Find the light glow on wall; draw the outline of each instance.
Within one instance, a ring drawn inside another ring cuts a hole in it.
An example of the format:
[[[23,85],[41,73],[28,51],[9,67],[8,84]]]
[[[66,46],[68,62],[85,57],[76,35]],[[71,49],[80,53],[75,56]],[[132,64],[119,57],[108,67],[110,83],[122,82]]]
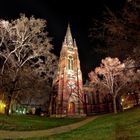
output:
[[[5,112],[5,107],[6,107],[5,103],[1,100],[0,101],[0,113],[4,114]]]

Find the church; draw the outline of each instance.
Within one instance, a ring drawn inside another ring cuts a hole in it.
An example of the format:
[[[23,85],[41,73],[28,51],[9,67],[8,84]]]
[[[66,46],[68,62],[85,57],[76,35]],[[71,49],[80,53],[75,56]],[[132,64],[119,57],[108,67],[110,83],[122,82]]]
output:
[[[71,31],[70,29],[70,25],[68,25],[66,33],[60,54],[60,56],[58,66],[58,70],[56,76],[56,77],[53,82],[53,95],[51,98],[51,108],[50,108],[52,116],[54,114],[57,116],[69,116],[84,115],[84,99],[83,88],[82,73],[80,67],[80,63],[78,53],[78,48],[76,44],[76,42],[72,37]]]
[[[57,73],[53,81],[53,90],[50,101],[50,109],[49,107],[50,116],[60,117],[71,116],[84,116],[99,113],[108,112],[112,112],[112,102],[109,98],[109,102],[105,102],[103,101],[107,98],[103,96],[102,95],[102,94],[98,92],[99,91],[89,84],[87,84],[83,85],[82,74],[80,67],[80,62],[78,52],[78,47],[77,47],[75,39],[73,39],[72,34],[70,29],[70,25],[68,25],[65,37],[63,41],[58,64],[58,68]]]
[[[102,91],[95,86],[90,84],[90,82],[86,83],[83,86],[82,74],[80,66],[80,62],[78,52],[78,48],[75,39],[73,39],[72,34],[70,29],[70,25],[68,25],[65,37],[63,41],[58,64],[58,68],[57,73],[53,81],[53,91],[51,95],[49,111],[50,115],[58,117],[73,116],[83,116],[97,114],[112,112],[113,112],[113,104],[112,95],[106,92],[107,91]],[[118,110],[122,110],[122,107],[125,109],[127,107],[125,107],[121,106],[125,103],[119,102],[119,98],[118,100],[117,107]],[[130,104],[126,106],[133,106],[136,104],[128,103]],[[133,100],[130,101],[133,102]]]

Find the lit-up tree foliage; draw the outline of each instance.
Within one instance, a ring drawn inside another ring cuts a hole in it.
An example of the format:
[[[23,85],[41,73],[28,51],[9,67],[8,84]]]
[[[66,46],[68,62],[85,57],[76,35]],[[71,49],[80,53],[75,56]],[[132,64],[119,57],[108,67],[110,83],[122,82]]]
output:
[[[18,19],[14,20],[11,21],[11,22],[3,20],[0,21],[0,49],[1,71],[1,86],[6,94],[7,108],[7,114],[9,114],[9,111],[12,98],[16,95],[18,90],[22,89],[24,87],[23,84],[27,87],[29,79],[32,75],[37,75],[41,78],[46,80],[47,84],[51,84],[51,81],[53,77],[56,66],[56,57],[52,52],[51,54],[52,46],[50,43],[50,39],[47,37],[48,33],[44,30],[46,26],[46,21],[42,19],[36,19],[33,17],[28,18],[23,15]],[[29,87],[32,87],[31,83]]]
[[[140,9],[140,1],[138,0],[129,0],[124,4],[123,8],[118,9],[117,11],[113,10],[111,10],[107,8],[105,13],[104,14],[102,19],[98,20],[93,20],[93,28],[91,28],[90,32],[90,36],[93,41],[95,50],[97,53],[101,53],[104,56],[118,57],[121,61],[129,57],[134,58],[139,66],[140,62],[140,51],[139,47],[140,41],[140,31],[139,33],[140,27],[140,15],[139,17]]]
[[[104,59],[102,59],[100,67],[95,68],[95,71],[91,71],[89,74],[89,76],[91,83],[97,84],[98,86],[102,88],[104,87],[106,90],[104,91],[106,91],[112,95],[113,99],[113,103],[114,113],[117,113],[117,107],[116,100],[119,95],[120,97],[120,90],[126,86],[127,86],[128,83],[133,81],[135,78],[135,74],[133,70],[132,69],[126,70],[127,67],[126,67],[125,63],[121,63],[118,58],[113,58],[107,57]]]

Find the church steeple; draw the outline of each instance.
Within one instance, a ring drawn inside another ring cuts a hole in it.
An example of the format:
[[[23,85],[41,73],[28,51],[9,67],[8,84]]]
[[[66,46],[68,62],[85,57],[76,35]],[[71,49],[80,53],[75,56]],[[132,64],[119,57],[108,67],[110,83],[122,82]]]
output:
[[[80,69],[80,61],[78,55],[78,49],[76,43],[76,41],[72,38],[71,29],[70,31],[70,26],[69,23],[67,29],[66,33],[60,54],[60,57],[58,65],[59,69],[55,79],[54,78],[53,86],[55,90],[55,91],[52,97],[52,113],[53,113],[59,116],[63,116],[82,115],[84,112],[83,103],[83,99],[80,99],[80,97],[85,97],[83,96],[82,87],[83,87],[82,82],[82,73]]]
[[[64,42],[70,47],[71,46],[73,46],[73,40],[71,32],[70,25],[68,23],[68,25],[65,38]]]

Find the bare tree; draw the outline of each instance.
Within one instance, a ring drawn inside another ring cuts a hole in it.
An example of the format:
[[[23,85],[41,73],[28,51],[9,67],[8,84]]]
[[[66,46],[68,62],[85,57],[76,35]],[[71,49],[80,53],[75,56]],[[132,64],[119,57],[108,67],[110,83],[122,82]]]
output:
[[[140,42],[140,31],[139,33],[140,27],[140,19],[139,15],[140,11],[140,4],[139,0],[128,0],[125,4],[122,9],[116,11],[110,10],[108,7],[102,16],[103,18],[99,20],[94,19],[93,22],[93,28],[90,29],[90,34],[91,40],[93,40],[95,51],[98,53],[100,53],[104,56],[118,57],[120,60],[124,60],[128,57],[130,57],[136,60],[136,63],[140,62],[139,60],[140,56],[139,46]]]
[[[133,69],[127,69],[126,71],[126,67],[125,63],[121,63],[118,58],[113,58],[107,57],[104,59],[102,59],[102,63],[101,63],[100,67],[95,68],[95,71],[91,71],[89,74],[89,77],[92,83],[95,83],[101,87],[107,88],[105,89],[112,95],[113,99],[113,103],[114,113],[117,113],[116,100],[117,97],[120,96],[120,90],[126,86],[127,86],[128,82],[129,82],[133,81],[136,77],[134,72]]]
[[[50,38],[47,37],[48,33],[44,30],[46,26],[46,21],[42,19],[35,19],[33,16],[29,18],[25,17],[25,15],[21,15],[20,19],[12,20],[11,22],[3,20],[0,21],[0,47],[1,69],[1,78],[3,79],[3,83],[1,84],[7,83],[7,86],[3,86],[3,87],[7,93],[7,115],[9,112],[9,110],[13,94],[16,94],[16,91],[19,85],[19,82],[23,76],[23,68],[25,71],[27,67],[30,67],[33,72],[40,75],[40,77],[44,78],[49,81],[49,79],[53,78],[54,73],[56,66],[56,57],[51,51],[53,48],[51,44],[50,43]]]

